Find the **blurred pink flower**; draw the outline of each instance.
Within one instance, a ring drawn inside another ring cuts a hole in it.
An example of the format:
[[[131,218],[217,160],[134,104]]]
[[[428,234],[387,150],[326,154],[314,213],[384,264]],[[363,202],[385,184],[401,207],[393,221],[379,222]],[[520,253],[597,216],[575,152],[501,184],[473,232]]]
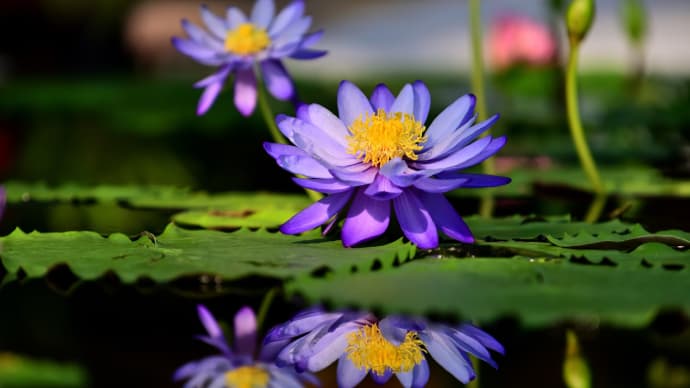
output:
[[[526,64],[532,66],[542,66],[554,62],[556,51],[556,39],[546,26],[522,16],[511,15],[501,17],[493,24],[489,33],[489,49],[491,65],[497,70],[503,70],[518,64]]]

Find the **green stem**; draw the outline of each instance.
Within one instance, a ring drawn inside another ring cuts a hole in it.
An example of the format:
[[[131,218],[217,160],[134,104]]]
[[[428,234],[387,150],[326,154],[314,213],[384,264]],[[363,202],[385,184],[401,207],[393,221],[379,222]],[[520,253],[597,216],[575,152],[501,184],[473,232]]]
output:
[[[473,60],[472,65],[471,77],[472,89],[476,98],[476,109],[479,121],[486,120],[488,115],[487,111],[486,102],[483,70],[484,70],[482,46],[481,21],[481,7],[480,0],[469,0],[469,7],[472,51]],[[486,193],[481,198],[479,212],[482,217],[490,217],[493,213],[495,204],[493,193],[487,189]],[[495,175],[495,168],[493,158],[488,158],[482,164],[483,173]],[[483,136],[490,135],[489,130]]]
[[[601,180],[597,168],[586,141],[585,133],[580,120],[577,89],[577,68],[579,49],[579,43],[571,40],[570,51],[566,71],[566,104],[568,121],[573,141],[575,145],[582,167],[590,182],[593,190],[595,194],[603,194],[605,191]]]
[[[584,220],[588,223],[593,223],[597,221],[600,217],[602,213],[606,203],[607,198],[605,194],[595,194],[595,195],[585,216]]]
[[[267,292],[263,299],[258,312],[257,319],[257,332],[261,332],[261,328],[265,322],[266,317],[271,304],[275,296],[278,291],[278,287],[274,287]]]
[[[260,110],[263,118],[265,122],[274,141],[281,144],[288,144],[288,142],[279,130],[275,122],[275,116],[272,111],[268,102],[265,91],[262,84],[257,85],[258,93],[258,101]]]
[[[258,91],[258,101],[263,120],[264,120],[274,141],[281,144],[288,144],[288,142],[279,130],[275,122],[275,116],[268,102],[265,91],[262,84],[258,83],[257,87]],[[321,194],[312,190],[304,189],[306,193],[312,201],[317,201],[323,198]]]

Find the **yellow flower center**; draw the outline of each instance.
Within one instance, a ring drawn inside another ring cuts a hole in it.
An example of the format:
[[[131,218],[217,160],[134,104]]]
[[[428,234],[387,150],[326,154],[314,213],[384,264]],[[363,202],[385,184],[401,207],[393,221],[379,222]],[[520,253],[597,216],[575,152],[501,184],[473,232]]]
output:
[[[237,368],[230,371],[225,374],[226,385],[231,388],[266,388],[269,382],[269,374],[262,368],[254,366],[244,366]]]
[[[423,149],[422,144],[428,139],[423,134],[426,128],[411,115],[398,112],[393,114],[387,114],[383,109],[379,109],[375,114],[368,114],[355,120],[349,128],[351,134],[348,138],[348,153],[355,155],[358,159],[377,167],[381,167],[393,158],[402,157],[412,160],[418,159],[415,152]]]
[[[225,40],[225,49],[232,53],[240,55],[249,55],[257,53],[265,49],[271,44],[271,40],[266,30],[251,23],[243,23],[233,30],[229,31]]]
[[[424,359],[422,347],[423,343],[414,331],[409,331],[400,345],[396,346],[384,338],[377,324],[361,327],[358,331],[350,333],[348,337],[347,356],[357,368],[370,370],[379,375],[383,375],[388,368],[394,373],[409,372],[416,365],[420,364]]]

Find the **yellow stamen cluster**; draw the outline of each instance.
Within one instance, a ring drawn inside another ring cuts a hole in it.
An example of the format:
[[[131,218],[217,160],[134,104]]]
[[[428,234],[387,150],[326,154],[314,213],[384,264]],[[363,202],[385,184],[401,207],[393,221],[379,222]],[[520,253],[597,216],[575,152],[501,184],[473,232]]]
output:
[[[248,55],[255,54],[265,49],[271,44],[271,40],[266,30],[251,23],[243,23],[236,28],[228,32],[225,41],[225,49],[229,52],[240,55]]]
[[[231,388],[266,388],[269,382],[270,375],[262,368],[254,366],[242,366],[226,373],[225,376],[226,385]]]
[[[423,342],[418,337],[415,331],[411,331],[407,333],[403,342],[398,347],[384,338],[377,324],[363,326],[358,331],[350,333],[348,337],[347,356],[357,368],[370,370],[379,375],[383,375],[388,368],[394,373],[409,372],[416,365],[420,364],[424,358]]]
[[[404,157],[410,160],[417,160],[416,151],[423,149],[422,144],[428,139],[423,134],[426,128],[411,115],[398,112],[393,114],[387,114],[383,109],[379,109],[375,114],[370,114],[357,118],[349,128],[351,135],[347,137],[348,143],[348,152],[363,161],[377,167],[381,167],[393,158]]]

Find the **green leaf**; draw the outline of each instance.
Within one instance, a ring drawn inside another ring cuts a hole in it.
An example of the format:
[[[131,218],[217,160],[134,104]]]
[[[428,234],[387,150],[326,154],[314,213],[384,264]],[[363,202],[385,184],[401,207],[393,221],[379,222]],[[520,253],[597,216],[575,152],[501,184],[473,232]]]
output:
[[[506,317],[517,317],[527,326],[535,327],[553,324],[562,320],[579,319],[630,327],[646,326],[662,307],[675,307],[690,313],[690,295],[687,291],[690,278],[690,270],[671,271],[660,268],[628,267],[614,267],[577,264],[561,260],[479,258],[475,259],[429,259],[415,260],[396,268],[356,274],[339,273],[325,278],[302,276],[288,283],[287,287],[290,294],[300,294],[311,303],[329,302],[335,307],[353,306],[390,313],[404,313],[422,315],[433,313],[448,314],[482,323]]]
[[[574,222],[567,216],[548,217],[543,219],[527,218],[520,216],[501,218],[484,218],[476,216],[464,218],[476,238],[484,239],[488,238],[501,240],[520,239],[535,239],[548,236],[561,238],[564,234],[572,234],[587,230],[591,234],[610,233],[625,233],[634,225],[624,223],[619,220],[615,220],[594,224],[590,224],[583,222]]]
[[[282,279],[323,269],[350,271],[353,267],[362,270],[370,269],[378,259],[382,267],[387,267],[397,260],[402,261],[414,255],[414,246],[399,240],[383,245],[349,249],[344,249],[340,241],[323,239],[317,232],[296,236],[290,236],[259,230],[254,232],[244,229],[231,233],[202,230],[186,230],[170,224],[160,236],[143,236],[134,241],[121,234],[113,234],[106,238],[94,232],[27,233],[17,230],[0,240],[3,246],[0,256],[5,267],[11,274],[22,270],[30,277],[42,277],[58,264],[66,264],[77,277],[84,279],[96,279],[111,270],[125,282],[132,282],[141,277],[147,277],[160,282],[169,281],[179,277],[200,274],[212,274],[221,276],[224,280],[235,280],[254,275]]]
[[[9,353],[0,353],[0,386],[4,388],[31,388],[35,387],[68,388],[84,387],[87,386],[87,377],[86,372],[82,367],[75,364],[59,363],[51,361],[33,359]]]
[[[604,247],[620,249],[631,249],[648,242],[658,242],[674,246],[690,246],[690,233],[678,230],[661,231],[653,234],[646,231],[641,225],[632,225],[624,234],[616,231],[599,233],[584,229],[579,233],[573,235],[566,233],[561,237],[547,236],[547,238],[552,244],[563,247],[582,248],[591,248]]]

